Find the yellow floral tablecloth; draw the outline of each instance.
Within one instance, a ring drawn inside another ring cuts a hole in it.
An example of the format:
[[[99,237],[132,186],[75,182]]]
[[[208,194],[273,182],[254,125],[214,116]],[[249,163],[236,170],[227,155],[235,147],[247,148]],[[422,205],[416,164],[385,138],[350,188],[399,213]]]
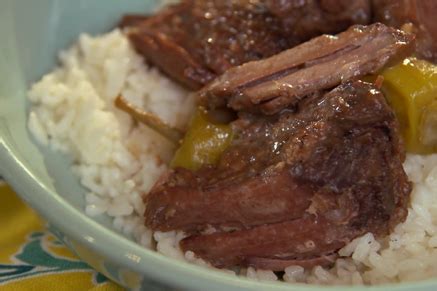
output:
[[[110,291],[123,289],[92,269],[76,257],[58,240],[46,229],[45,224],[29,207],[24,204],[8,186],[0,181],[0,290],[5,291],[12,290],[17,291],[24,290],[28,291],[39,290],[55,290],[59,291],[70,290],[106,290]]]

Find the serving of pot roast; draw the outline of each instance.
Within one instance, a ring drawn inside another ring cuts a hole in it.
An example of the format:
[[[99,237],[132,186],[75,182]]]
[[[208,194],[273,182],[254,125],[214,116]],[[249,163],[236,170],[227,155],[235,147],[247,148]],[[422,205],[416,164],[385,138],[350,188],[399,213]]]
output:
[[[195,167],[174,166],[163,175],[144,199],[146,205],[145,224],[155,231],[183,230],[187,236],[179,243],[183,251],[190,251],[218,268],[249,267],[281,271],[291,265],[310,267],[318,265],[328,266],[335,261],[339,250],[354,239],[369,232],[379,237],[389,234],[395,226],[405,220],[412,187],[402,165],[406,156],[400,122],[381,89],[384,79],[379,75],[382,70],[398,64],[413,55],[431,62],[437,61],[437,23],[431,16],[437,12],[437,2],[429,0],[418,1],[366,0],[353,1],[331,0],[277,0],[255,1],[184,0],[152,15],[126,15],[120,23],[135,48],[149,62],[186,88],[195,91],[199,108],[205,112],[220,112],[223,117],[220,121],[228,127],[229,141],[214,161]]]

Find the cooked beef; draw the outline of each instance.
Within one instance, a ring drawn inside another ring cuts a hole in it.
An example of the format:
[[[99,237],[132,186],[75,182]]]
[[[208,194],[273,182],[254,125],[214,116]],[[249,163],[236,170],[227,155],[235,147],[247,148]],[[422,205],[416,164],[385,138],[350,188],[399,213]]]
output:
[[[130,39],[137,50],[149,61],[153,63],[172,77],[192,89],[198,89],[211,80],[218,74],[222,73],[229,68],[252,60],[256,60],[273,55],[291,46],[281,32],[280,22],[272,15],[260,1],[244,0],[240,1],[218,0],[184,0],[179,4],[171,6],[154,16],[146,17],[141,21],[136,17],[129,16],[122,21],[122,26],[131,26],[135,28],[129,34]]]
[[[434,19],[437,14],[437,1],[433,0],[373,0],[373,8],[375,15],[374,19],[394,27],[401,28],[414,32],[417,36],[416,48],[418,56],[437,63],[437,21]]]
[[[214,233],[209,235],[191,236],[181,241],[180,245],[184,251],[193,251],[196,255],[209,262],[216,267],[249,266],[261,269],[268,267],[269,270],[282,271],[288,266],[298,264],[302,266],[311,267],[333,263],[329,257],[354,237],[360,234],[344,225],[330,223],[322,216],[309,215],[296,220],[261,226],[250,229],[231,232]]]
[[[285,34],[293,40],[294,44],[298,44],[325,33],[333,34],[343,31],[355,24],[369,24],[371,20],[371,0],[302,0],[266,0],[265,3],[271,13],[280,19]]]
[[[238,111],[243,110],[258,110],[266,114],[274,114],[287,107],[294,105],[301,99],[311,93],[335,87],[343,81],[361,77],[376,72],[386,65],[397,62],[410,55],[414,50],[414,36],[378,23],[368,26],[355,26],[336,36],[323,35],[286,51],[266,59],[247,63],[231,69],[201,90],[200,95],[200,102],[209,107],[222,107],[226,105]]]
[[[234,165],[223,165],[217,169],[203,169],[200,175],[185,169],[179,168],[170,173],[164,184],[155,186],[147,201],[147,225],[154,229],[165,231],[180,229],[191,232],[204,229],[206,224],[229,229],[239,229],[267,223],[272,223],[299,218],[303,215],[311,203],[311,187],[298,183],[286,169],[272,171],[268,178],[268,183],[263,183],[255,172],[260,171],[268,171],[268,169],[262,169],[260,163],[254,167],[247,163],[248,158],[235,161],[241,163],[241,169],[233,169]],[[228,154],[223,163],[234,163],[231,159],[242,157],[241,149]],[[251,146],[245,150],[252,150]]]
[[[216,166],[206,166],[195,172],[182,169],[174,169],[164,177],[145,199],[147,206],[145,215],[146,225],[155,230],[167,231],[176,229],[185,231],[191,235],[180,242],[184,252],[189,250],[218,267],[242,266],[267,267],[274,270],[281,270],[289,263],[305,265],[330,263],[337,250],[354,238],[369,231],[379,235],[385,234],[406,217],[406,205],[411,188],[402,167],[405,152],[399,139],[397,120],[379,90],[370,84],[359,81],[346,82],[328,93],[319,91],[298,103],[293,110],[287,109],[271,116],[241,113],[239,119],[232,123],[235,138]]]
[[[345,8],[346,1],[272,1],[248,0],[235,1],[231,0],[184,0],[179,4],[173,5],[153,16],[127,15],[121,22],[121,27],[130,27],[129,37],[134,46],[148,60],[177,81],[192,89],[198,89],[231,67],[255,60],[266,58],[323,33],[336,33],[345,29],[352,24],[366,24],[369,19],[368,1],[359,1]]]

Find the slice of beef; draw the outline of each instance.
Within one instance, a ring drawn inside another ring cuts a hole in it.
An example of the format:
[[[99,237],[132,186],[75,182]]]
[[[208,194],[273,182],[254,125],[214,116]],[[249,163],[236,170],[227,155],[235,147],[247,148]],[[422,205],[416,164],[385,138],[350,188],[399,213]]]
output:
[[[199,89],[210,81],[230,68],[251,61],[266,58],[323,33],[336,33],[345,29],[352,24],[366,24],[371,19],[367,1],[360,0],[344,9],[344,1],[300,1],[301,5],[289,6],[298,1],[222,0],[184,0],[178,4],[171,6],[152,16],[129,15],[123,18],[120,25],[124,27],[130,27],[128,35],[135,48],[148,60],[177,81],[192,89]]]
[[[355,79],[377,72],[383,67],[399,61],[410,55],[414,50],[414,36],[378,23],[368,26],[355,26],[336,36],[324,35],[276,55],[266,59],[247,63],[229,70],[200,91],[199,98],[201,103],[211,108],[222,107],[226,105],[238,111],[243,110],[257,110],[267,114],[274,114],[285,108],[295,104],[304,97],[311,93],[332,88],[346,80]]]
[[[379,90],[370,84],[359,81],[345,83],[328,93],[316,93],[300,102],[294,110],[284,110],[272,116],[241,113],[239,119],[233,123],[235,138],[216,166],[207,166],[195,172],[179,169],[169,172],[145,199],[146,206],[145,223],[154,230],[183,230],[192,235],[180,242],[184,252],[189,250],[218,267],[242,266],[268,267],[274,270],[283,269],[286,264],[292,262],[307,266],[313,263],[330,263],[336,251],[357,236],[369,232],[384,236],[407,216],[406,206],[411,189],[402,165],[404,151],[399,137],[397,120]]]
[[[250,228],[251,226],[284,221],[298,218],[302,216],[311,203],[312,192],[309,186],[301,184],[295,181],[287,169],[278,170],[263,178],[269,183],[260,183],[260,177],[246,166],[243,170],[247,170],[253,173],[240,172],[240,177],[229,177],[233,172],[223,168],[221,173],[216,170],[210,170],[204,169],[201,175],[181,168],[175,170],[170,174],[164,184],[155,187],[147,202],[146,218],[149,227],[163,231],[169,231],[175,229],[182,229],[189,232],[205,229],[206,224],[216,228],[233,229]],[[226,215],[222,213],[226,208]],[[204,215],[207,209],[208,214]]]
[[[346,244],[350,238],[358,234],[346,226],[332,224],[321,216],[308,215],[300,219],[275,224],[265,225],[246,230],[197,236],[192,236],[182,240],[180,244],[183,250],[193,251],[196,255],[220,268],[236,266],[254,267],[259,269],[267,267],[274,271],[282,271],[288,266],[297,264],[310,267],[332,263],[331,255]],[[283,262],[290,263],[290,265],[284,265]]]
[[[261,59],[275,54],[291,46],[281,31],[281,24],[266,8],[262,1],[244,0],[240,1],[220,0],[185,0],[180,3],[169,7],[156,15],[145,17],[142,22],[139,17],[128,16],[123,19],[121,25],[133,27],[128,35],[135,48],[149,61],[178,81],[192,89],[198,89],[229,68],[253,60]]]
[[[401,28],[413,32],[417,35],[416,50],[419,57],[429,60],[437,64],[437,22],[434,18],[437,14],[437,1],[433,0],[373,0],[374,20],[381,22],[394,27]]]

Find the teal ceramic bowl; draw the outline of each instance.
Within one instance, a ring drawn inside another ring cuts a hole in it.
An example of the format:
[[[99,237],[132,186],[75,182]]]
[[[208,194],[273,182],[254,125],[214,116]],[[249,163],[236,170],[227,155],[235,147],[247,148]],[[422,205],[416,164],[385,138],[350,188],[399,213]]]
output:
[[[65,157],[36,145],[26,128],[28,105],[26,101],[26,91],[30,84],[56,65],[56,54],[60,49],[68,47],[81,32],[98,33],[111,29],[122,14],[128,12],[142,12],[152,8],[156,1],[138,0],[74,0],[0,0],[0,173],[14,188],[19,195],[54,227],[58,236],[84,260],[93,267],[121,285],[131,288],[149,290],[168,290],[168,286],[188,290],[317,290],[425,290],[429,291],[437,289],[437,279],[423,282],[375,287],[333,287],[294,285],[278,283],[261,283],[176,261],[141,247],[113,230],[108,217],[101,217],[95,220],[84,215],[84,191],[69,169],[70,161]]]

